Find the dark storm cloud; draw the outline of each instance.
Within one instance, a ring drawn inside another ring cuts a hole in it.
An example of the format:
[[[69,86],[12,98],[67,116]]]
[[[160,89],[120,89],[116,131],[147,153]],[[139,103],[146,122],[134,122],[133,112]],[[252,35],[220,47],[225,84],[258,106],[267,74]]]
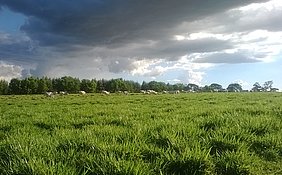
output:
[[[101,1],[97,0],[82,0],[78,1],[72,0],[58,0],[54,1],[46,0],[2,0],[0,3],[17,12],[20,12],[28,17],[26,22],[20,29],[27,33],[33,40],[37,40],[42,45],[70,45],[74,44],[91,45],[107,45],[128,43],[151,39],[157,40],[171,33],[170,29],[180,24],[185,21],[191,21],[238,6],[247,4],[253,2],[262,2],[267,0],[238,0],[234,1],[218,0],[203,1],[187,0],[179,0],[175,1],[167,0],[160,1],[144,0],[105,0]]]
[[[64,0],[0,0],[0,7],[7,7],[14,12],[18,12],[26,16],[26,21],[21,27],[22,35],[27,38],[16,42],[10,37],[10,41],[0,42],[0,59],[9,62],[24,62],[37,65],[37,68],[31,71],[35,76],[50,75],[59,76],[72,73],[76,76],[88,76],[94,72],[98,74],[129,72],[136,68],[135,61],[159,59],[171,61],[176,61],[182,56],[195,53],[218,52],[236,47],[231,39],[224,40],[210,37],[191,40],[187,39],[179,41],[173,39],[173,35],[186,35],[194,32],[205,31],[229,32],[228,27],[235,28],[240,28],[241,23],[237,25],[240,16],[239,12],[234,12],[234,19],[229,14],[225,17],[227,10],[257,2],[267,2],[268,0],[177,0]],[[221,63],[231,63],[250,62],[254,61],[241,53],[230,55],[225,53],[212,55],[194,61],[196,62]],[[225,30],[218,30],[217,26],[221,29],[221,25]],[[204,22],[203,19],[212,19]],[[266,21],[262,23],[267,27]]]
[[[0,32],[0,60],[6,61],[23,63],[26,62],[32,62],[38,60],[36,57],[37,55],[38,57],[37,52],[33,45],[35,44],[32,41],[27,38],[22,36],[23,35],[11,35],[3,33]]]
[[[158,47],[156,47],[160,49],[154,54],[161,53],[163,54],[163,56],[168,55],[171,57],[175,56],[179,57],[187,54],[203,52],[210,52],[232,48],[232,44],[228,41],[220,40],[213,38],[206,38],[204,39],[191,40],[173,41],[168,41],[160,42]]]
[[[104,48],[100,50],[94,50],[93,55],[100,56],[102,55],[105,59],[107,56],[112,57],[118,56],[121,57],[129,58],[133,56],[141,58],[149,58],[154,59],[152,58],[166,59],[171,61],[178,60],[181,56],[192,53],[199,52],[211,52],[219,50],[229,49],[232,48],[232,43],[228,41],[215,39],[216,38],[206,38],[208,39],[188,40],[184,40],[180,41],[174,40],[161,40],[157,42],[153,43],[147,42],[149,43],[144,43],[136,45],[132,44],[124,45],[123,47],[115,48]]]

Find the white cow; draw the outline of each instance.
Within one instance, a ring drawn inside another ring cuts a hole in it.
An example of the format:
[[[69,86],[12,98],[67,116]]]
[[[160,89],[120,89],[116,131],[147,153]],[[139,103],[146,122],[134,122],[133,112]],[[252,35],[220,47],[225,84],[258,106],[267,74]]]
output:
[[[60,91],[59,94],[62,95],[68,95],[68,92],[64,91]]]
[[[103,94],[108,95],[110,94],[110,92],[103,90],[105,91],[102,91]]]
[[[84,91],[79,91],[79,94],[84,95],[87,93]]]
[[[45,95],[48,97],[54,97],[54,93],[52,92],[45,92]]]
[[[156,91],[152,90],[147,90],[147,94],[154,94],[154,95],[158,94]]]
[[[150,95],[151,94],[157,95],[158,93],[155,91],[151,91]]]
[[[146,91],[144,90],[140,90],[140,93],[146,94]]]

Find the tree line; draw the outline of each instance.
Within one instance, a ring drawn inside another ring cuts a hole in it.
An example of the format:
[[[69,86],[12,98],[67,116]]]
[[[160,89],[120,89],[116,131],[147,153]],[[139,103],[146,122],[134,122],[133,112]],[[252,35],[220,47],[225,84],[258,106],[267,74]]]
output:
[[[48,91],[54,92],[58,92],[62,91],[70,93],[76,93],[79,91],[84,91],[90,93],[100,92],[104,90],[111,92],[126,91],[132,92],[136,92],[140,91],[141,87],[138,82],[131,81],[120,79],[122,78],[107,80],[103,79],[99,80],[94,79],[90,80],[88,79],[84,79],[80,80],[80,79],[69,76],[65,76],[60,78],[52,78],[44,77],[40,78],[36,77],[28,77],[24,79],[19,79],[15,78],[8,82],[4,80],[0,80],[0,94],[4,95],[11,94],[15,95],[28,94],[42,94]]]
[[[0,80],[0,95],[6,95],[10,94],[14,95],[29,94],[42,94],[48,91],[54,92],[58,92],[63,91],[70,93],[76,93],[79,91],[84,91],[88,93],[98,93],[105,90],[106,91],[113,93],[121,91],[126,91],[136,93],[142,90],[153,90],[158,92],[167,91],[173,91],[180,90],[178,91],[199,92],[239,92],[244,91],[239,83],[235,83],[229,84],[225,90],[220,84],[214,83],[210,85],[206,85],[202,87],[198,85],[190,83],[188,84],[176,83],[178,84],[172,84],[161,82],[155,81],[145,82],[144,80],[142,84],[137,82],[126,80],[120,78],[108,80],[103,79],[99,80],[93,79],[92,80],[75,78],[70,76],[65,76],[60,78],[52,78],[44,77],[40,78],[36,77],[28,77],[24,79],[20,79],[14,78],[9,82],[4,80]],[[272,87],[274,81],[267,81],[261,86],[257,81],[253,86],[251,90],[256,92],[269,91],[278,91],[278,89]]]

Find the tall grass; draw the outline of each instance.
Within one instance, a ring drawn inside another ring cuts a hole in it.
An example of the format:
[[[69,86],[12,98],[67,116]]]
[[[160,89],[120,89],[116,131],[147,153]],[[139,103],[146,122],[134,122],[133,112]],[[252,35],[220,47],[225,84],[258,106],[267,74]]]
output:
[[[237,175],[246,174],[282,174],[282,94],[278,93],[201,93],[203,94],[147,95],[136,94],[127,96],[119,95],[104,96],[97,94],[58,96],[54,98],[47,98],[41,95],[23,96],[0,96],[0,174],[37,174],[83,174],[87,175],[98,174],[194,174],[202,175],[207,174]]]

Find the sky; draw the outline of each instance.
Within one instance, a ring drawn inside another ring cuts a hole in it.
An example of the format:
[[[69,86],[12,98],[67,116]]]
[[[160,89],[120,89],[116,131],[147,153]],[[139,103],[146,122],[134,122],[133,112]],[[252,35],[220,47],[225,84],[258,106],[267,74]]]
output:
[[[194,83],[200,85],[208,85],[212,83],[218,83],[226,87],[231,83],[240,83],[244,89],[250,89],[255,82],[263,83],[270,80],[274,82],[273,86],[282,89],[282,0],[238,0],[234,1],[218,0],[153,0],[52,0],[0,0],[0,78],[8,81],[13,78],[23,78],[27,76],[44,76],[55,77],[70,76],[90,79],[94,78],[99,79],[123,78],[140,82],[145,81],[162,81],[168,83]]]

